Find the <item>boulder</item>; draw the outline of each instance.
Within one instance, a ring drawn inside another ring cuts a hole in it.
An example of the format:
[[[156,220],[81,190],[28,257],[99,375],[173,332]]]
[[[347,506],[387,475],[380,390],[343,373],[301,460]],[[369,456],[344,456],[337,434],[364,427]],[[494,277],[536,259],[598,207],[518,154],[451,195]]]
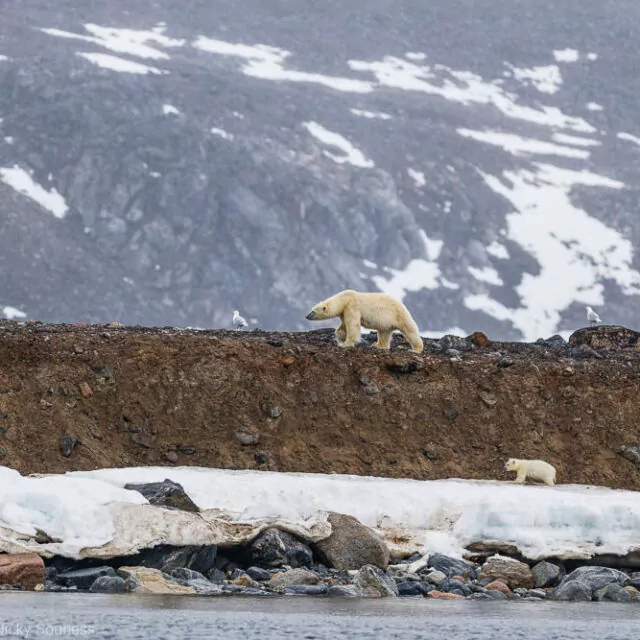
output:
[[[261,585],[246,573],[243,573],[232,579],[231,584],[237,586],[248,588],[256,589],[260,589]]]
[[[214,584],[205,579],[198,579],[200,578],[187,581],[184,585],[194,589],[197,595],[212,596],[223,595],[225,591],[223,586],[218,584]]]
[[[576,582],[580,582],[590,589],[592,594],[610,584],[615,583],[621,586],[625,586],[629,582],[629,577],[624,573],[618,570],[610,568],[597,566],[584,566],[576,569],[564,578],[560,586],[566,585]]]
[[[354,582],[364,596],[375,597],[394,597],[398,595],[398,589],[395,581],[388,576],[381,570],[377,567],[372,565],[365,565],[357,572]]]
[[[125,593],[127,589],[126,581],[122,578],[114,575],[115,576],[102,576],[97,578],[90,588],[90,591],[96,593]]]
[[[500,591],[506,595],[509,595],[511,592],[511,590],[506,583],[501,580],[495,580],[486,585],[486,589],[489,591],[494,590]]]
[[[556,565],[546,561],[542,561],[538,563],[531,569],[534,580],[534,586],[537,588],[542,588],[556,585],[561,576],[561,569]]]
[[[191,595],[196,593],[195,588],[182,585],[174,581],[166,574],[156,569],[144,567],[120,567],[117,574],[126,581],[128,589],[137,593]]]
[[[524,588],[529,589],[534,587],[534,578],[531,569],[527,564],[505,556],[496,555],[489,558],[482,566],[478,577],[480,580],[488,578],[492,580],[500,580],[512,589],[515,588]]]
[[[183,582],[187,582],[195,580],[203,580],[208,581],[202,573],[186,568],[178,568],[170,571],[169,574],[173,579]]]
[[[45,571],[44,563],[41,557],[35,553],[20,553],[16,554],[4,554],[0,555],[0,585],[12,585],[21,584],[28,589],[34,589],[36,586],[44,583]]]
[[[599,601],[626,602],[631,602],[631,596],[625,588],[616,583],[612,583],[598,590],[594,594],[594,600]]]
[[[640,347],[640,333],[621,326],[609,325],[604,326],[586,327],[578,330],[569,336],[569,344],[572,346],[587,345],[593,349],[612,350],[629,349],[638,350]]]
[[[261,582],[267,581],[271,579],[272,574],[268,571],[259,567],[249,567],[246,572],[250,576],[255,580]]]
[[[319,576],[315,573],[306,569],[298,568],[275,574],[269,581],[269,586],[274,587],[285,587],[295,585],[316,585],[319,581]]]
[[[276,568],[287,565],[293,568],[313,566],[313,555],[310,548],[293,535],[275,528],[269,528],[260,534],[251,544],[249,550],[253,564],[263,568]]]
[[[437,553],[430,556],[428,562],[428,566],[433,569],[444,573],[447,577],[451,577],[455,575],[466,577],[474,568],[472,564],[468,562]]]
[[[143,495],[152,505],[160,506],[168,508],[194,512],[199,512],[200,510],[186,493],[181,485],[166,478],[163,482],[156,483],[134,484],[126,484],[123,488],[137,491]]]
[[[574,582],[562,583],[551,593],[551,599],[563,601],[592,601],[592,590],[584,583],[577,581],[572,581]]]
[[[332,528],[331,536],[315,544],[319,556],[327,566],[341,570],[356,570],[367,564],[376,566],[383,570],[387,569],[389,561],[389,551],[385,543],[374,531],[351,516],[337,513],[329,513],[328,520]]]
[[[60,584],[67,587],[75,586],[79,589],[86,590],[90,589],[96,580],[101,577],[116,577],[115,570],[109,566],[102,566],[100,567],[79,569],[57,574],[56,581]]]

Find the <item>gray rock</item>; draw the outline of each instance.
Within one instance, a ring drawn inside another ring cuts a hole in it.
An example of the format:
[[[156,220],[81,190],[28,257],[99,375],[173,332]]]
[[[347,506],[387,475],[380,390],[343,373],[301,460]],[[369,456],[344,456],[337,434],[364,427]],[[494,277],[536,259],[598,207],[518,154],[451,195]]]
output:
[[[628,583],[628,585],[640,590],[640,577],[635,577],[631,579],[630,579]]]
[[[329,588],[326,584],[316,584],[312,585],[291,585],[286,587],[284,593],[287,595],[298,595],[321,596],[327,595]]]
[[[536,344],[542,346],[550,348],[558,349],[567,348],[569,345],[567,341],[560,335],[556,334],[547,339],[543,339],[541,338],[536,341]]]
[[[575,358],[592,358],[601,359],[604,357],[588,345],[583,344],[579,346],[571,348],[569,352],[569,356]]]
[[[90,588],[90,592],[105,593],[124,593],[127,589],[125,580],[123,578],[116,576],[102,576],[97,578]]]
[[[173,569],[169,571],[169,575],[175,579],[186,582],[194,580],[204,580],[208,582],[203,574],[197,571],[191,569],[185,568],[179,568],[177,569]]]
[[[528,592],[529,597],[540,599],[545,599],[548,597],[547,592],[546,592],[542,589],[533,589]]]
[[[366,595],[376,597],[394,597],[398,595],[398,588],[394,580],[377,567],[372,565],[364,565],[358,572],[355,577],[354,584]]]
[[[156,483],[134,484],[126,484],[124,488],[137,491],[140,493],[153,505],[193,512],[199,512],[200,510],[186,493],[181,485],[166,478],[163,482]]]
[[[446,580],[447,578],[446,574],[441,571],[431,570],[426,574],[425,579],[432,584],[438,586]]]
[[[488,595],[491,599],[496,600],[505,600],[509,599],[507,595],[507,594],[495,589],[490,589],[492,590],[487,590],[486,595]]]
[[[464,583],[458,580],[448,578],[441,582],[438,588],[441,591],[449,593],[455,593],[460,592],[459,595],[469,596],[472,593],[468,586]]]
[[[246,572],[252,578],[257,581],[262,582],[267,581],[271,579],[272,575],[268,570],[263,569],[259,567],[249,567]]]
[[[593,566],[584,566],[576,569],[563,579],[561,586],[575,582],[580,582],[589,588],[592,593],[610,584],[615,583],[624,586],[629,581],[629,577],[624,573],[618,570],[605,567]]]
[[[535,588],[540,588],[553,586],[557,583],[561,576],[561,569],[556,565],[546,561],[541,561],[532,567],[531,571],[533,575]]]
[[[616,451],[616,453],[640,468],[640,444],[630,444],[621,446],[619,450]]]
[[[476,600],[494,600],[488,592],[477,592],[472,594],[469,598],[469,599]]]
[[[328,597],[358,597],[361,595],[358,588],[352,585],[334,585],[329,588],[327,594]]]
[[[260,435],[258,430],[255,427],[241,428],[234,432],[234,437],[244,446],[248,446],[257,445],[260,440]]]
[[[596,591],[593,596],[596,601],[628,602],[631,602],[631,596],[625,589],[625,588],[616,583],[612,583]]]
[[[397,584],[398,592],[398,596],[423,596],[436,587],[428,583],[413,580],[411,581],[405,581]]]
[[[337,513],[330,513],[327,518],[332,528],[331,536],[316,543],[315,547],[319,556],[327,566],[341,570],[356,570],[367,564],[371,564],[385,571],[389,561],[389,551],[385,543],[374,531],[351,516]]]
[[[284,587],[294,585],[316,585],[319,581],[319,576],[315,573],[306,569],[300,568],[296,568],[288,571],[277,573],[269,581],[269,586],[274,587]]]
[[[78,440],[70,436],[63,436],[60,440],[59,446],[61,454],[65,457],[69,457],[78,443]]]
[[[455,575],[466,577],[474,568],[471,563],[441,554],[432,554],[428,560],[428,567],[440,572],[444,573],[447,577],[451,577]]]
[[[184,582],[185,585],[194,589],[197,595],[208,596],[214,596],[223,595],[225,591],[224,587],[219,584],[214,584],[203,578],[196,578]]]
[[[251,544],[249,550],[253,564],[263,568],[275,568],[287,565],[293,568],[304,567],[309,567],[313,565],[313,555],[311,550],[308,546],[291,534],[274,528],[270,528],[261,533]]]
[[[100,567],[79,569],[56,574],[56,581],[63,586],[68,587],[74,586],[80,589],[89,589],[98,578],[103,577],[116,577],[116,572],[111,566],[102,566]]]
[[[565,601],[592,601],[592,591],[589,586],[579,581],[575,580],[570,582],[563,581],[551,594],[551,599]]]

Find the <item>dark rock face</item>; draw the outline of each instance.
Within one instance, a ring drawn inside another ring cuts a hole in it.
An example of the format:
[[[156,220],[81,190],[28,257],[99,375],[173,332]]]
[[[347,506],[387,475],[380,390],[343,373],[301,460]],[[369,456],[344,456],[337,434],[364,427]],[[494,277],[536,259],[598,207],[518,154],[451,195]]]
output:
[[[199,512],[199,509],[186,493],[181,485],[166,478],[163,482],[159,483],[135,484],[126,484],[124,488],[138,491],[153,505],[195,512]]]
[[[403,293],[424,328],[483,327],[491,337],[520,338],[523,328],[511,312],[523,310],[517,287],[539,277],[548,289],[564,277],[529,235],[515,233],[507,215],[525,218],[514,195],[522,172],[536,172],[536,159],[481,139],[473,132],[495,130],[549,144],[553,133],[604,131],[598,155],[567,143],[572,171],[588,170],[623,182],[627,189],[591,186],[572,202],[603,224],[604,246],[592,247],[593,227],[576,225],[569,240],[547,228],[548,239],[588,276],[583,288],[595,292],[602,285],[609,309],[616,309],[616,322],[631,321],[637,303],[631,270],[634,257],[612,250],[608,230],[624,230],[624,242],[636,242],[638,224],[633,214],[637,181],[633,168],[635,145],[615,134],[634,130],[638,81],[634,70],[616,63],[616,52],[637,42],[638,8],[591,6],[572,0],[558,8],[547,0],[532,15],[518,3],[467,7],[468,20],[460,24],[458,6],[415,5],[398,13],[386,2],[355,7],[330,34],[330,54],[315,25],[333,20],[335,8],[304,0],[295,13],[252,0],[246,7],[230,6],[223,13],[228,32],[219,32],[220,18],[199,4],[187,12],[172,1],[83,3],[59,0],[54,17],[44,1],[5,0],[7,15],[18,14],[20,27],[8,18],[0,26],[0,169],[24,171],[47,194],[60,194],[66,208],[55,215],[10,185],[0,184],[2,308],[10,304],[43,319],[228,327],[236,300],[253,327],[302,329],[308,305],[347,286],[363,290],[398,289],[395,274],[409,267],[427,268],[424,280]],[[556,24],[575,24],[575,46],[580,49],[577,79],[558,61],[563,81],[552,98],[539,84],[506,69],[546,66],[563,33]],[[146,53],[115,46],[104,29],[144,30]],[[280,49],[223,56],[201,38],[227,38],[227,48],[263,43]],[[584,318],[581,290],[563,304],[559,326],[577,326]],[[589,44],[576,14],[597,33],[598,63],[586,58]],[[595,101],[616,103],[610,114],[585,107],[585,85]],[[338,146],[313,133],[312,123],[338,137]],[[116,58],[120,66],[96,63],[95,55]],[[492,99],[478,101],[471,90],[479,85]],[[444,25],[456,24],[454,50]],[[491,314],[482,310],[485,297],[499,308]],[[394,75],[378,70],[384,63],[401,70]],[[451,77],[457,77],[455,92],[446,90]],[[279,80],[266,78],[265,64]],[[510,28],[495,30],[498,20]],[[401,75],[411,87],[399,86]]]
[[[289,533],[272,528],[266,530],[251,543],[249,551],[252,559],[252,563],[263,568],[274,568],[287,565],[293,568],[313,566],[313,554],[309,547]]]
[[[154,548],[143,551],[138,561],[138,565],[150,568],[159,569],[165,573],[170,573],[174,570],[181,569],[189,569],[205,575],[213,569],[217,553],[217,545],[175,547],[168,545],[160,545]]]

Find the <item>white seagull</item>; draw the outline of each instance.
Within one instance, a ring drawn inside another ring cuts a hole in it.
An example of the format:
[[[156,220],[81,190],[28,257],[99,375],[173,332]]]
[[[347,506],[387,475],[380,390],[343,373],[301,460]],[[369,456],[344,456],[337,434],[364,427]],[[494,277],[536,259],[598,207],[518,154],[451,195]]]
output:
[[[239,311],[234,309],[233,314],[233,320],[232,318],[234,329],[239,330],[245,327],[248,327],[248,323],[243,317],[239,315]]]
[[[588,322],[592,325],[594,325],[602,322],[600,317],[590,306],[586,306],[586,310],[587,318]]]

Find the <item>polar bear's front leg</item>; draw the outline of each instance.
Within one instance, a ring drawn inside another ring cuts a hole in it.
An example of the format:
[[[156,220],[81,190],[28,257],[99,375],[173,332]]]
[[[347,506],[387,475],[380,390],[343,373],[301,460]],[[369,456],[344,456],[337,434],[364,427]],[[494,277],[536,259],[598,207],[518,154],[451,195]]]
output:
[[[516,484],[524,484],[526,477],[526,472],[524,471],[518,471],[517,476],[513,482]]]
[[[341,324],[343,324],[345,329],[345,340],[338,346],[345,347],[354,347],[360,339],[360,329],[361,315],[358,310],[346,308],[344,312]]]
[[[341,317],[340,323],[335,332],[335,334],[338,346],[342,346],[342,344],[346,339],[347,333],[345,325]]]

